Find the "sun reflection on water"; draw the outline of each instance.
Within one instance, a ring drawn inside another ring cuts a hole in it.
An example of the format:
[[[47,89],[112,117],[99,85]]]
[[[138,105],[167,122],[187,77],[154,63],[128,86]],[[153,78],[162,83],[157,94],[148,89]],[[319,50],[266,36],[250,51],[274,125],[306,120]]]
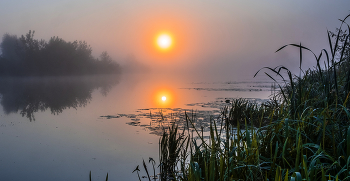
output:
[[[171,89],[163,88],[155,91],[154,95],[152,97],[153,107],[162,108],[172,108],[174,105],[175,98],[174,91],[171,91]]]

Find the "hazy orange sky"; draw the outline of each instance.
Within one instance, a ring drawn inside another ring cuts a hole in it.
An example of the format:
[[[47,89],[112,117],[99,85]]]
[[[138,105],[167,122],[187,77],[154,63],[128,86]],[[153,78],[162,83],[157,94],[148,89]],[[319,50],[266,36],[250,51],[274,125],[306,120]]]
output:
[[[287,1],[279,0],[223,0],[219,1],[199,0],[179,0],[175,1],[155,0],[142,1],[138,0],[54,0],[50,1],[40,0],[31,1],[23,0],[1,0],[0,5],[0,35],[7,33],[18,35],[26,34],[29,30],[35,30],[35,38],[48,40],[51,36],[58,36],[68,41],[83,40],[92,46],[95,57],[106,50],[117,62],[123,62],[128,56],[133,55],[138,61],[148,65],[155,70],[178,73],[192,73],[198,76],[208,76],[227,80],[239,76],[253,76],[258,69],[264,66],[271,66],[284,65],[293,69],[297,69],[298,59],[298,50],[291,48],[279,53],[273,53],[280,47],[289,43],[301,43],[318,53],[323,48],[328,48],[327,29],[334,31],[339,25],[338,18],[344,18],[350,11],[350,0],[332,0],[291,0]],[[158,51],[154,44],[154,37],[161,32],[169,32],[174,38],[174,46],[172,50],[166,53]],[[314,65],[314,60],[305,60],[305,64]]]

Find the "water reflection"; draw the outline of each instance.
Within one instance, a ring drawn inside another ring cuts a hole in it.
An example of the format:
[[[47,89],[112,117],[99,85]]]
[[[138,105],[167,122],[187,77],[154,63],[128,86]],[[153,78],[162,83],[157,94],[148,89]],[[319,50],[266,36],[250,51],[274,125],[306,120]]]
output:
[[[119,83],[120,79],[120,76],[112,75],[114,76],[95,76],[73,77],[56,77],[34,78],[23,78],[9,77],[0,79],[0,88],[1,104],[5,113],[7,114],[19,112],[23,117],[27,117],[30,121],[35,120],[34,113],[39,111],[43,111],[50,109],[51,113],[56,115],[68,108],[75,108],[82,107],[88,104],[92,97],[91,94],[96,89],[100,89],[101,94],[106,95],[113,86]]]
[[[151,132],[149,133],[161,136],[163,134],[163,130],[169,128],[171,124],[175,122],[181,130],[189,128],[192,128],[192,125],[188,125],[186,118],[186,114],[192,121],[197,130],[203,130],[205,133],[209,128],[210,120],[221,121],[221,109],[226,106],[230,106],[234,98],[217,98],[215,101],[203,103],[194,103],[184,105],[189,108],[152,108],[138,109],[135,114],[121,114],[101,116],[107,119],[109,119],[125,117],[130,119],[130,122],[126,123],[132,126],[139,126]],[[258,103],[262,103],[268,99],[246,98],[252,101]]]
[[[153,103],[153,105],[154,107],[165,108],[173,107],[176,99],[174,92],[176,92],[170,88],[163,88],[155,91],[154,90],[153,96],[151,96]]]
[[[164,129],[170,126],[174,120],[181,129],[188,127],[186,120],[185,113],[193,120],[194,125],[198,130],[207,129],[211,119],[220,121],[220,116],[221,110],[226,106],[230,106],[233,100],[243,97],[259,104],[260,103],[267,101],[268,96],[271,92],[271,81],[252,81],[208,82],[200,82],[184,83],[183,78],[156,77],[152,82],[143,82],[142,88],[142,96],[134,95],[139,97],[135,105],[139,108],[132,114],[127,114],[118,110],[119,113],[100,116],[105,119],[122,118],[127,118],[131,120],[126,124],[133,126],[138,126],[148,131],[152,134],[161,135]]]

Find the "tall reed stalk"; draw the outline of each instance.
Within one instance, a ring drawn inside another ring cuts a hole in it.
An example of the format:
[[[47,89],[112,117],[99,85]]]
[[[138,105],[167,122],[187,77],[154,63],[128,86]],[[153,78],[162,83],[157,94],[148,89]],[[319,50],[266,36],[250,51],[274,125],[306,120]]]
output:
[[[348,43],[349,39],[350,26],[345,22],[350,14],[343,19],[337,33],[327,31],[330,47],[330,53],[324,49],[317,55],[308,48],[300,44],[291,44],[281,47],[276,53],[289,46],[298,47],[300,54],[300,71],[298,76],[292,74],[290,70],[283,66],[279,66],[275,68],[265,67],[257,72],[257,74],[263,70],[269,70],[265,74],[277,83],[279,89],[278,93],[267,102],[262,104],[257,104],[244,99],[237,99],[233,101],[231,106],[223,108],[220,117],[210,120],[209,138],[203,137],[203,130],[197,130],[192,119],[186,114],[187,125],[193,126],[179,134],[175,124],[160,138],[160,156],[161,180],[208,181],[257,180],[289,181],[294,180],[305,180],[309,181],[322,180],[350,180],[350,106],[349,102],[350,88],[350,47]],[[314,56],[316,65],[314,69],[302,70],[303,51],[311,52]],[[282,83],[278,82],[274,75],[282,79]],[[323,59],[325,66],[320,66]],[[192,130],[196,135],[192,136]],[[343,25],[347,27],[343,30]]]

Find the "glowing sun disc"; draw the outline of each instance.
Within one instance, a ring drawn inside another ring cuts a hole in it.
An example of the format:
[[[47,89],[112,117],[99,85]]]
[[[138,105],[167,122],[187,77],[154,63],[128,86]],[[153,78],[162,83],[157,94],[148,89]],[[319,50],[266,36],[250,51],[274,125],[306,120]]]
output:
[[[172,40],[170,36],[166,34],[164,34],[160,35],[157,39],[157,43],[160,48],[165,49],[169,48],[171,46],[172,42]]]
[[[165,95],[164,97],[163,95],[162,100],[165,101],[166,99]]]

